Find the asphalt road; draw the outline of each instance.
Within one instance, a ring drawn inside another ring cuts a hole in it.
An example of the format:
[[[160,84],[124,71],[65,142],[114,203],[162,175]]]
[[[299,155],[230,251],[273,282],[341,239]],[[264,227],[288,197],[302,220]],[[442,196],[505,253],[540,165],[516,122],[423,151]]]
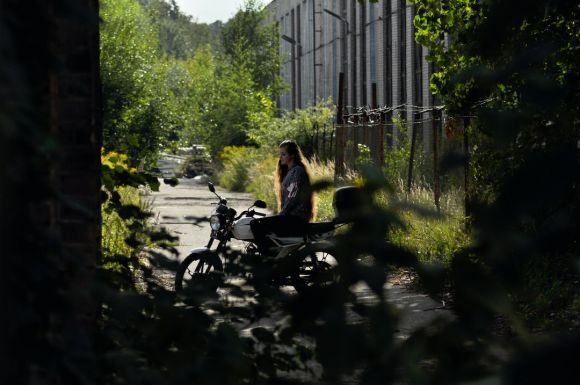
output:
[[[172,234],[179,237],[179,243],[176,248],[179,252],[178,258],[182,260],[186,257],[191,249],[208,245],[210,230],[208,220],[216,206],[218,199],[209,189],[205,180],[200,181],[194,179],[180,178],[177,186],[173,187],[161,182],[160,191],[151,194],[155,223],[167,229]],[[255,200],[250,194],[227,191],[216,185],[216,193],[228,200],[228,205],[234,208],[239,212],[251,206]],[[168,178],[174,175],[174,169],[179,166],[174,158],[161,160],[158,164],[164,178]],[[269,210],[260,210],[269,214]]]
[[[198,183],[192,179],[180,179],[178,185],[174,187],[161,183],[160,191],[152,194],[155,223],[166,228],[170,233],[179,237],[178,251],[180,260],[186,257],[191,249],[204,246],[208,243],[210,231],[208,219],[215,208],[218,201],[217,197],[209,191],[206,183]],[[229,192],[216,186],[217,193],[228,200],[228,205],[240,211],[251,206],[254,200],[250,194]]]

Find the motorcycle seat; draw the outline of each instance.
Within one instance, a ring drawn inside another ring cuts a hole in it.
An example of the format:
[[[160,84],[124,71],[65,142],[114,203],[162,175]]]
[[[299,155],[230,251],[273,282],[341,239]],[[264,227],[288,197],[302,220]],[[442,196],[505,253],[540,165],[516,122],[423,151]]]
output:
[[[336,226],[335,222],[321,222],[317,223],[308,223],[307,226],[307,230],[308,234],[312,235],[319,234],[323,234],[331,232],[335,230]]]

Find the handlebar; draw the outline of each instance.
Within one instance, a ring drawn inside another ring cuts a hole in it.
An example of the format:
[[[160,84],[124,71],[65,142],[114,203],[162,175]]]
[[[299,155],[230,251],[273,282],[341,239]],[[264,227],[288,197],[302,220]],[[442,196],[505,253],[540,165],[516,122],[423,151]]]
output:
[[[252,217],[254,216],[258,216],[265,217],[267,214],[259,212],[257,212],[254,210],[246,210],[242,212],[239,215],[233,219],[235,220],[239,220],[241,217],[246,216]]]

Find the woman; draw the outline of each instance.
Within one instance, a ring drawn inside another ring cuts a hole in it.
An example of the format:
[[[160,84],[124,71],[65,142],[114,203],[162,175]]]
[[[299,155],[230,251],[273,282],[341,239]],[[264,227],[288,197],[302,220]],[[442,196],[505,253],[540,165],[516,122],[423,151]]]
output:
[[[304,157],[297,143],[291,140],[285,140],[279,146],[279,153],[280,157],[277,165],[275,186],[279,209],[279,215],[290,215],[299,217],[309,221],[314,218],[314,198],[310,191],[310,176],[307,167],[304,162]]]
[[[315,209],[314,199],[310,189],[310,176],[301,151],[297,143],[291,140],[285,140],[279,146],[279,159],[276,171],[275,187],[279,211],[278,215],[252,221],[250,225],[256,242],[262,253],[267,253],[269,248],[273,246],[266,235],[274,233],[278,236],[304,236],[307,222],[313,219],[315,215]]]

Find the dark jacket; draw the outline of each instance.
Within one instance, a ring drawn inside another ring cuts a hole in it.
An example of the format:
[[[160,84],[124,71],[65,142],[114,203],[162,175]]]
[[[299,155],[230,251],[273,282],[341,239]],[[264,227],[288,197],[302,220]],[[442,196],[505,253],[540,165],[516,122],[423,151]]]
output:
[[[289,169],[283,180],[281,188],[282,207],[279,215],[292,215],[300,217],[306,220],[310,219],[311,206],[310,197],[307,191],[310,186],[305,169],[299,165],[295,165]]]

